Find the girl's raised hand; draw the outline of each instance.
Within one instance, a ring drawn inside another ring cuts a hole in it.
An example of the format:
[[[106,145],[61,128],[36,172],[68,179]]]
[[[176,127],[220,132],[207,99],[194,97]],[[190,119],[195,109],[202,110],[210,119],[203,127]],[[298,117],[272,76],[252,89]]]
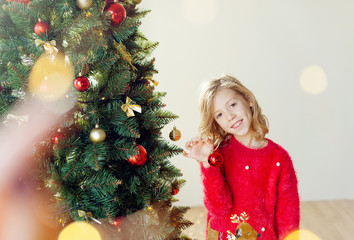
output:
[[[191,141],[186,142],[185,148],[190,152],[183,151],[183,156],[190,158],[196,159],[199,163],[202,162],[205,167],[209,167],[208,161],[208,157],[213,149],[213,143],[211,139],[204,138],[198,137],[196,137],[191,139]]]

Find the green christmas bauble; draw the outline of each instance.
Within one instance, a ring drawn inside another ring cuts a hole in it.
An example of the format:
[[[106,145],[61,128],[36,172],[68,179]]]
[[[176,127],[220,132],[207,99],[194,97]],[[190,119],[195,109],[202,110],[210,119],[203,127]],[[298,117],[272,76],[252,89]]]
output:
[[[78,0],[76,1],[77,5],[80,9],[87,10],[92,6],[93,0]]]

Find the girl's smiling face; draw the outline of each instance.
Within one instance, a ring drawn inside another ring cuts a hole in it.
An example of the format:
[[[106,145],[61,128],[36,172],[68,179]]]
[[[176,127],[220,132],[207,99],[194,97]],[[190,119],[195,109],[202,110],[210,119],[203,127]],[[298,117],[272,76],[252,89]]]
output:
[[[252,117],[252,112],[251,110],[252,104],[241,95],[235,91],[231,89],[223,88],[217,89],[217,91],[213,100],[213,116],[215,120],[223,130],[230,134],[234,135],[237,140],[246,141],[250,139],[252,135],[251,129]]]

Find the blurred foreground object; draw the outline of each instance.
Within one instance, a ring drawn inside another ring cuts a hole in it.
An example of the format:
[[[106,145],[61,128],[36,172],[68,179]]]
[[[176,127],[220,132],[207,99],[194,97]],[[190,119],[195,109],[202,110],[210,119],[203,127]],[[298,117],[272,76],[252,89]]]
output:
[[[58,229],[52,217],[55,213],[55,209],[50,207],[53,202],[50,202],[50,194],[46,191],[39,191],[38,186],[34,184],[34,180],[31,174],[34,164],[31,156],[34,150],[35,143],[48,134],[48,129],[61,120],[64,113],[69,110],[72,105],[61,106],[61,112],[56,111],[52,111],[52,105],[34,100],[30,100],[21,104],[17,104],[8,114],[6,119],[0,129],[0,150],[1,154],[0,165],[2,172],[0,175],[0,239],[5,240],[34,240],[55,239],[58,233]]]
[[[74,70],[72,64],[66,59],[64,54],[60,53],[50,55],[46,54],[41,55],[32,68],[29,78],[28,87],[30,92],[36,97],[41,100],[46,101],[50,101],[57,100],[67,94],[72,85],[72,83],[74,76]]]
[[[102,239],[98,231],[93,226],[88,223],[84,222],[78,222],[80,221],[76,222],[73,222],[63,229],[58,238],[58,240],[71,240],[76,239],[95,240],[100,240]]]

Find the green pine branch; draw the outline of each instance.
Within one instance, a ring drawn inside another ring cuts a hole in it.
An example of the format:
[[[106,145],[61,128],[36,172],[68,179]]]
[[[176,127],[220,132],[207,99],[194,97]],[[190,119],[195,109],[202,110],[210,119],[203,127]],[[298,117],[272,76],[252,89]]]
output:
[[[141,24],[142,23],[138,20],[133,18],[127,17],[117,28],[113,29],[112,34],[114,37],[116,42],[122,42],[128,39],[137,29]]]
[[[137,19],[141,19],[145,17],[147,14],[151,12],[151,10],[145,9],[140,9],[140,10],[136,12],[136,13],[133,17]]]
[[[151,121],[144,121],[142,124],[143,127],[148,129],[152,128],[161,127],[168,124],[169,123],[175,119],[179,117],[175,114],[166,110],[160,109],[159,109],[155,111],[151,111],[147,110],[143,113],[142,114],[142,118],[144,119],[148,119]]]
[[[106,160],[107,150],[107,145],[104,143],[98,143],[96,144],[88,144],[85,148],[85,150],[83,156],[83,160],[88,166],[97,171],[101,169]]]
[[[131,117],[123,121],[119,120],[119,118],[112,119],[111,124],[115,127],[114,130],[118,135],[127,137],[140,138],[139,127],[139,123],[138,123],[136,118]]]

